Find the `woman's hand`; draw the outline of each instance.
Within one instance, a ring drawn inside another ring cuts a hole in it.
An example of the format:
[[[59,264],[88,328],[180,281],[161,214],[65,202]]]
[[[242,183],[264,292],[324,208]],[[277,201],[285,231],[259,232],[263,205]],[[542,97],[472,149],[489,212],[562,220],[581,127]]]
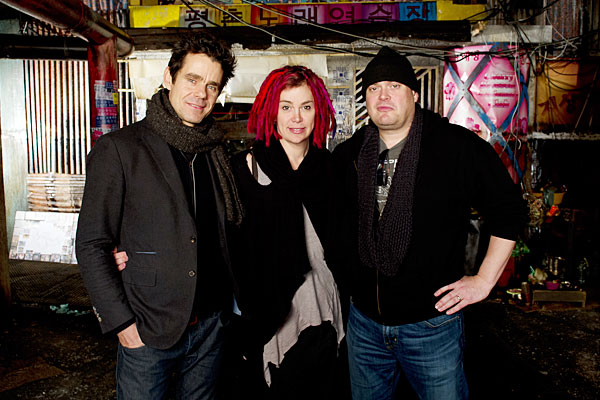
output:
[[[128,261],[128,257],[126,252],[125,251],[119,252],[117,252],[117,248],[115,247],[112,253],[115,260],[116,266],[117,264],[118,271],[123,271],[126,267],[126,262]]]

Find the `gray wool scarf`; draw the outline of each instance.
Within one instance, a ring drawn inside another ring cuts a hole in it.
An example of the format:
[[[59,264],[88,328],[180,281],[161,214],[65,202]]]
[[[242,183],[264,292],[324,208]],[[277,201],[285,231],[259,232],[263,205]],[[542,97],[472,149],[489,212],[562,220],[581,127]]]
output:
[[[399,157],[392,181],[386,205],[378,222],[376,216],[376,201],[375,190],[379,143],[379,132],[377,128],[371,125],[367,126],[366,135],[358,157],[358,195],[359,217],[358,249],[361,262],[366,266],[377,269],[387,276],[395,276],[406,255],[412,237],[413,207],[413,202],[423,124],[423,113],[420,106],[416,103],[414,118],[408,135],[406,144]]]
[[[149,99],[146,118],[152,127],[153,132],[175,148],[187,153],[193,153],[208,152],[217,174],[224,198],[227,220],[237,225],[241,223],[243,212],[242,206],[234,179],[229,159],[223,143],[224,133],[214,127],[214,119],[210,117],[204,118],[201,123],[193,127],[184,125],[172,106],[168,98],[169,90],[162,89]]]

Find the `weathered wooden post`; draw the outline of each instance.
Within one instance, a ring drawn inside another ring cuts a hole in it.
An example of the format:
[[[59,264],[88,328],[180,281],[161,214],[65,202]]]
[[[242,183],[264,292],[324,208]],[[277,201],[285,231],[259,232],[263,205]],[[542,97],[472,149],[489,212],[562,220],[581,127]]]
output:
[[[2,125],[0,119],[0,311],[1,311],[0,315],[5,315],[5,311],[11,306],[11,292],[9,271],[8,254],[7,227],[5,207],[4,184],[2,170],[3,172],[2,151]]]

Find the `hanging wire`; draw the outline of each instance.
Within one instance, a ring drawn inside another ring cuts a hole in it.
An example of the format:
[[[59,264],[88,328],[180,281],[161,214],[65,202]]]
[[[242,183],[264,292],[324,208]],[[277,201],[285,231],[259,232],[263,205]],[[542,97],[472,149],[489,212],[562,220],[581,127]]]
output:
[[[348,50],[340,49],[333,47],[322,46],[316,45],[309,45],[301,43],[295,42],[277,35],[265,29],[247,22],[240,18],[236,15],[216,5],[209,1],[205,0],[200,0],[200,4],[201,3],[205,5],[216,9],[228,15],[240,23],[244,25],[260,31],[270,36],[290,44],[321,50],[339,53],[348,53]],[[182,2],[187,3],[187,0],[182,0]]]
[[[363,36],[342,31],[316,23],[305,18],[283,11],[263,2],[248,0],[242,0],[242,3],[247,4],[280,16],[344,36],[363,41],[379,46],[386,45],[393,45],[396,51],[402,54],[434,58],[440,61],[447,61],[458,62],[468,57],[479,55],[486,55],[509,58],[513,58],[513,50],[507,49],[492,51],[476,51],[455,53],[453,50],[436,49],[385,39],[373,39]],[[540,15],[556,4],[558,0],[553,1],[539,10],[533,15],[525,19],[514,21],[510,14],[509,4],[499,0],[500,7],[495,7],[470,16],[464,19],[472,23],[486,21],[502,13],[504,18],[515,30],[521,47],[525,52],[530,61],[530,68],[535,67],[531,55],[537,53],[543,60],[549,59],[545,54],[548,48],[561,49],[561,57],[565,54],[568,48],[578,49],[577,45],[585,35],[581,35],[571,38],[564,38],[560,41],[549,43],[534,44],[529,41],[520,24]],[[208,0],[199,0],[203,5],[220,11],[243,25],[260,31],[284,43],[328,52],[343,53],[364,56],[372,56],[372,54],[330,46],[312,45],[294,41],[281,36],[259,26],[249,23],[236,15]],[[181,0],[196,16],[200,16],[198,11],[194,9],[188,0]],[[216,26],[218,25],[211,21],[206,21]],[[598,31],[592,31],[587,35],[596,33]],[[475,18],[482,15],[485,17],[479,19]]]
[[[280,10],[274,7],[270,7],[266,4],[262,2],[246,0],[242,0],[242,2],[277,15],[286,17],[294,21],[313,26],[318,28],[345,36],[368,42],[380,46],[380,43],[387,43],[402,47],[409,49],[421,50],[421,51],[425,50],[429,52],[427,56],[442,56],[452,55],[451,51],[427,48],[427,47],[408,44],[385,39],[379,39],[375,40],[359,35],[357,35],[335,29],[313,22],[308,19]]]

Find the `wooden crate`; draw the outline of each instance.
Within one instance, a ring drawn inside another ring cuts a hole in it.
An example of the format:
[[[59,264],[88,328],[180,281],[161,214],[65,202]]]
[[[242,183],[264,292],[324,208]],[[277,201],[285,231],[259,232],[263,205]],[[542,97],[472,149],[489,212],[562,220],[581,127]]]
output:
[[[585,306],[586,298],[586,292],[577,290],[533,290],[532,300],[532,304],[539,302],[571,302],[580,303],[583,308]]]

